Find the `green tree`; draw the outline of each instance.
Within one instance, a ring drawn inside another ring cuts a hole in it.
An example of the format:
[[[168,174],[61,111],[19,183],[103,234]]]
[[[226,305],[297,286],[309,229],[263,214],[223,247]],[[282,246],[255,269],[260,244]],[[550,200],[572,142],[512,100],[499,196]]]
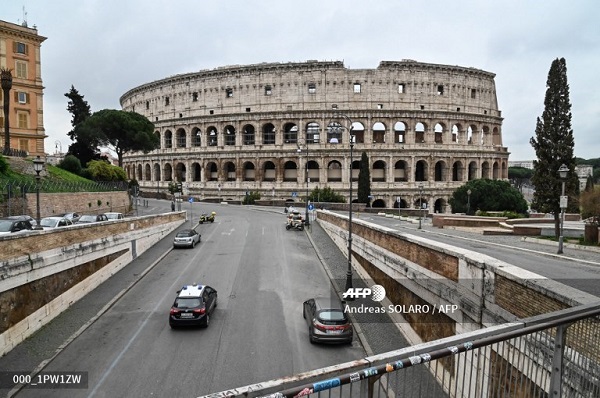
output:
[[[481,179],[477,179],[468,182],[453,192],[452,196],[449,200],[453,213],[467,213],[472,214],[479,210],[484,212],[491,211],[514,212],[522,214],[526,214],[528,207],[527,203],[520,191],[510,185],[508,181],[501,180]],[[469,189],[471,192],[470,196],[468,193]]]
[[[87,172],[93,180],[98,181],[126,181],[126,176],[125,172],[122,168],[112,165],[106,161],[102,160],[94,160],[89,162],[87,168]]]
[[[560,201],[562,182],[557,171],[563,163],[569,168],[568,178],[565,184],[565,194],[570,197],[568,211],[574,212],[578,211],[578,179],[575,172],[574,143],[574,138],[571,126],[571,105],[569,97],[569,88],[567,80],[567,71],[565,58],[560,58],[553,61],[549,72],[542,116],[537,118],[535,133],[536,136],[531,138],[530,142],[536,153],[537,158],[534,162],[534,171],[531,181],[535,189],[532,203],[532,207],[538,211],[554,214],[556,239],[560,234]]]
[[[83,96],[72,85],[70,91],[63,95],[70,99],[67,106],[67,110],[72,114],[71,125],[75,127],[85,121],[89,117],[91,116],[91,109],[87,101],[85,101]],[[73,130],[66,134],[73,140],[77,138]]]
[[[358,178],[357,201],[359,203],[364,203],[368,205],[370,201],[371,190],[370,181],[370,174],[369,159],[366,152],[362,152],[360,163],[360,166]]]
[[[346,202],[345,198],[341,195],[336,193],[332,188],[328,187],[321,188],[317,187],[309,194],[309,199],[314,202],[323,202],[338,203],[342,203]]]
[[[100,159],[100,153],[97,147],[97,141],[93,140],[81,133],[81,127],[84,121],[88,119],[91,115],[91,109],[89,105],[82,95],[72,85],[70,91],[64,94],[69,100],[67,105],[67,109],[72,115],[71,122],[73,129],[67,133],[73,142],[68,148],[67,153],[76,157],[80,162],[80,166],[83,168],[87,167],[88,162],[95,159]]]
[[[521,167],[508,167],[508,177],[511,182],[516,188],[520,190],[524,184],[528,182],[531,178],[533,174],[533,170],[527,168]]]
[[[257,191],[251,191],[253,192],[248,192],[247,196],[246,194],[242,202],[243,205],[255,204],[256,200],[260,200],[261,196],[259,192]]]
[[[159,147],[159,139],[154,133],[154,125],[144,116],[134,112],[130,112],[119,110],[105,109],[95,113],[87,119],[80,125],[81,129],[78,133],[78,137],[82,138],[88,142],[97,142],[99,146],[105,146],[114,151],[117,155],[119,167],[122,167],[124,154],[132,151],[142,151],[146,153]]]
[[[70,172],[77,175],[80,175],[82,171],[82,166],[80,161],[77,157],[72,154],[67,154],[63,160],[57,166],[62,169]]]

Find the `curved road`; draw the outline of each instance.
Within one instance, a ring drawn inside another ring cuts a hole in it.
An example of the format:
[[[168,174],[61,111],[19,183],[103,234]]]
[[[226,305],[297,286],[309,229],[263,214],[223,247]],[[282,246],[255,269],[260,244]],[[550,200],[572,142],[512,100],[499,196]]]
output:
[[[150,272],[131,288],[107,311],[77,337],[46,366],[44,371],[87,371],[89,376],[89,388],[80,390],[46,390],[24,389],[18,393],[20,397],[56,397],[98,397],[140,397],[195,396],[272,379],[364,357],[365,353],[357,338],[352,345],[328,346],[310,345],[302,313],[302,302],[311,296],[333,294],[329,279],[304,231],[285,231],[283,214],[253,211],[237,206],[194,204],[195,210],[217,211],[215,223],[198,225],[203,241],[194,249],[178,249],[172,251],[154,265]],[[219,293],[218,307],[207,330],[200,328],[171,330],[167,324],[168,313],[176,292],[182,285],[195,282],[212,285]],[[152,208],[140,208],[140,212],[153,212]]]

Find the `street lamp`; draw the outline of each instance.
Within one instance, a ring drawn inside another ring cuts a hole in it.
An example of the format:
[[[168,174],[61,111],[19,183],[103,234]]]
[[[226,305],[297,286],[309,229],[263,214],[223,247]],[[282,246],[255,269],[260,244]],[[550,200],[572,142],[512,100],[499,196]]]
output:
[[[41,228],[40,205],[40,197],[39,193],[40,189],[40,173],[44,167],[44,162],[39,155],[33,161],[33,166],[36,173],[36,196],[37,202],[36,206],[37,214],[36,212],[37,220],[37,228]]]
[[[345,291],[347,291],[353,287],[352,276],[352,211],[352,197],[353,193],[352,191],[353,179],[352,173],[353,153],[353,149],[355,142],[355,136],[352,132],[353,128],[353,122],[349,117],[343,114],[336,114],[336,116],[342,117],[348,122],[350,126],[348,130],[349,132],[350,155],[349,178],[349,216],[348,239],[348,263],[347,270]],[[347,300],[353,300],[352,296],[348,296]],[[338,125],[332,128],[342,128]]]
[[[472,193],[471,189],[468,189],[467,192],[468,199],[467,206],[467,215],[469,215],[470,209],[470,197]]]
[[[422,214],[423,216],[422,207],[423,209],[422,202],[422,194],[424,186],[422,183],[418,185],[419,191],[419,224],[418,229],[422,229]]]
[[[305,219],[305,225],[308,226],[310,225],[309,214],[309,179],[308,172],[309,174],[308,160],[309,152],[308,145],[308,141],[304,139],[304,145],[306,150],[305,171],[306,184]],[[297,140],[298,153],[302,152],[301,140]]]
[[[558,170],[559,177],[561,181],[562,185],[560,201],[561,214],[560,215],[560,233],[558,245],[558,249],[557,253],[562,255],[563,251],[563,244],[564,236],[563,238],[564,221],[564,217],[567,206],[568,199],[565,195],[565,183],[569,172],[569,168],[563,163]]]
[[[12,70],[5,68],[0,68],[0,79],[1,87],[3,91],[3,100],[4,122],[4,154],[6,155],[10,155],[10,144],[9,121],[9,113],[10,95],[10,91],[12,87]]]

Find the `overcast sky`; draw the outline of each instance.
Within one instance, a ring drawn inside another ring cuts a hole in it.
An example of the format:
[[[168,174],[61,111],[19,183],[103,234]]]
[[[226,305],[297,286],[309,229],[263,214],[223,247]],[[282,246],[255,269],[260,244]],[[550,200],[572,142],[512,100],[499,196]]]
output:
[[[586,159],[600,157],[599,127],[600,121],[600,0],[569,1],[487,0],[450,1],[444,0],[411,1],[407,0],[220,0],[0,0],[0,20],[21,24],[25,9],[28,26],[36,26],[40,35],[48,38],[42,45],[42,75],[44,86],[44,124],[48,137],[45,143],[46,152],[54,153],[59,140],[64,153],[72,142],[66,134],[71,128],[65,94],[73,84],[95,112],[105,108],[120,109],[119,97],[133,87],[172,75],[236,64],[341,60],[349,68],[376,68],[380,61],[407,60],[472,67],[495,73],[498,104],[503,116],[503,143],[511,153],[510,160],[527,160],[536,158],[529,141],[535,133],[536,118],[542,114],[548,72],[553,60],[562,57],[566,59],[575,141],[575,155]]]

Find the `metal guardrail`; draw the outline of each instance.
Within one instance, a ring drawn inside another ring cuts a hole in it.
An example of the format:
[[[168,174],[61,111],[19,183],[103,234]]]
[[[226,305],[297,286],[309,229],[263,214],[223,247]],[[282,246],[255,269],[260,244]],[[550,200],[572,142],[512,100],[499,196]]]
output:
[[[207,395],[203,397],[262,397],[277,398],[307,396],[312,397],[538,397],[600,397],[600,302],[564,310],[426,343],[299,375]]]

